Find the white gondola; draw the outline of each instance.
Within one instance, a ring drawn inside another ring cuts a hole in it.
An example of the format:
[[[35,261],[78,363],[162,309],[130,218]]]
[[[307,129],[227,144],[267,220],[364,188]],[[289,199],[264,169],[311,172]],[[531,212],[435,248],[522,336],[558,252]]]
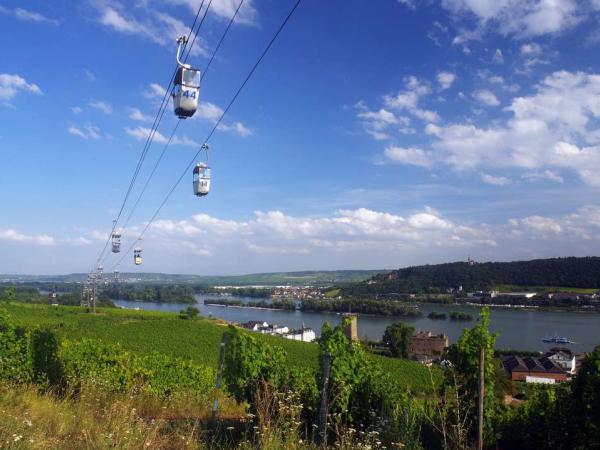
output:
[[[198,163],[193,170],[193,191],[195,195],[200,197],[208,194],[210,190],[210,185],[211,181],[210,176],[210,168],[208,165],[208,151],[209,147],[206,142],[202,147],[206,152],[206,162]]]
[[[198,105],[200,90],[200,70],[192,68],[190,64],[185,64],[180,61],[180,53],[182,44],[187,43],[187,38],[184,35],[177,40],[178,45],[177,54],[177,60],[178,68],[174,80],[175,87],[172,94],[175,114],[178,118],[183,119],[193,116],[197,109]]]
[[[140,248],[135,248],[134,251],[134,261],[135,265],[141,265],[142,263],[142,249]]]
[[[120,252],[121,242],[121,234],[117,232],[113,232],[112,235],[112,252],[114,253],[118,253]]]

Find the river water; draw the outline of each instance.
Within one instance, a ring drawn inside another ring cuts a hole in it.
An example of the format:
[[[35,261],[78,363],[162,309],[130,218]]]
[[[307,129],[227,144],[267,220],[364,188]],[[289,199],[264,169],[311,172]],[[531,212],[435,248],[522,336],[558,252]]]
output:
[[[593,312],[546,311],[500,308],[492,308],[491,313],[491,330],[500,334],[496,342],[496,349],[513,349],[543,351],[556,344],[547,344],[542,342],[543,337],[557,335],[568,337],[576,343],[567,346],[575,351],[589,351],[600,344],[600,314]],[[263,321],[293,328],[299,327],[303,324],[312,328],[319,334],[323,323],[327,321],[333,325],[339,323],[343,317],[335,314],[214,306],[207,306],[203,303],[205,299],[216,298],[209,295],[197,295],[197,306],[203,316],[223,319],[227,321],[241,323],[251,320]],[[365,316],[358,316],[358,332],[360,337],[367,337],[372,340],[380,340],[387,326],[399,320],[411,325],[417,330],[429,330],[436,333],[444,333],[448,335],[451,343],[455,342],[465,327],[472,327],[476,322],[462,322],[446,320],[432,320],[426,317],[428,313],[434,311],[440,312],[461,311],[476,317],[480,308],[472,306],[450,306],[425,303],[418,306],[424,317],[418,318],[400,318]],[[190,305],[115,300],[115,304],[128,308],[136,308],[148,310],[178,312]],[[249,303],[253,299],[243,299]]]

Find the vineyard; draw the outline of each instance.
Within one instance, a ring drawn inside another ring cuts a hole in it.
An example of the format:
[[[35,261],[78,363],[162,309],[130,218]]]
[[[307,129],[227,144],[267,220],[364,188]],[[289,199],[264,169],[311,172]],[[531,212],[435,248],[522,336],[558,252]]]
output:
[[[157,312],[126,310],[109,308],[103,309],[95,316],[86,313],[78,307],[54,307],[42,305],[30,305],[15,303],[2,306],[15,324],[26,327],[47,326],[63,340],[76,341],[84,338],[98,340],[106,344],[118,344],[123,350],[142,355],[149,355],[155,352],[189,361],[215,370],[217,366],[219,346],[222,336],[227,327],[224,323],[209,319],[181,320],[176,314]],[[436,385],[441,378],[441,373],[408,361],[372,355],[372,357],[402,390],[410,389],[415,392],[429,392],[432,388],[432,376]],[[314,344],[298,342],[267,335],[257,334],[256,338],[266,343],[280,347],[284,350],[286,362],[289,366],[316,371],[318,363],[318,347]]]

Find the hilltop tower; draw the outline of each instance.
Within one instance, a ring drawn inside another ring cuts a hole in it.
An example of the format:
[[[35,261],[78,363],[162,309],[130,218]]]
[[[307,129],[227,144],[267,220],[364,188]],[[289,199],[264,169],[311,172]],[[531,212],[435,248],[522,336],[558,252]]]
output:
[[[344,314],[344,334],[349,340],[353,342],[358,340],[357,317],[356,315],[348,314]]]

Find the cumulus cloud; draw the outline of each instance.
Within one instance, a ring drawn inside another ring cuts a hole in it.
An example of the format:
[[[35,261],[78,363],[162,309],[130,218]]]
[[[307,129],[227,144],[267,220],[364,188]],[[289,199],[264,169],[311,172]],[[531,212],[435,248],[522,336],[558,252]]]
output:
[[[532,182],[541,181],[545,180],[560,183],[564,183],[564,178],[560,175],[550,170],[545,170],[540,172],[531,172],[525,173],[522,177],[524,180]]]
[[[206,120],[212,123],[216,123],[223,114],[223,109],[213,103],[205,101],[200,103],[194,117]],[[252,135],[252,130],[242,123],[240,122],[235,122],[231,123],[221,122],[217,128],[220,131],[235,133],[242,137],[246,137]]]
[[[25,79],[18,75],[14,74],[0,74],[0,100],[10,100],[21,92],[26,92],[39,95],[43,93],[37,84],[32,83],[28,83]]]
[[[528,96],[515,97],[504,110],[512,116],[503,123],[498,122],[486,127],[480,127],[470,123],[455,123],[444,126],[429,124],[425,127],[426,134],[434,138],[430,149],[423,149],[436,163],[447,164],[459,170],[470,170],[478,167],[523,169],[530,173],[545,174],[545,178],[558,181],[559,177],[551,176],[556,170],[567,169],[576,173],[584,183],[600,187],[600,133],[596,126],[600,118],[600,75],[575,72],[559,71],[548,76],[535,86],[535,92]],[[492,105],[496,102],[491,99],[487,103]],[[485,101],[480,95],[480,100]]]
[[[368,248],[377,249],[411,246],[466,246],[478,243],[491,244],[485,232],[445,218],[437,211],[429,207],[425,207],[420,211],[404,216],[362,208],[351,210],[339,210],[335,215],[328,217],[297,217],[287,215],[280,211],[257,211],[251,219],[238,221],[220,219],[204,214],[197,215],[185,220],[161,220],[154,223],[151,228],[152,233],[173,238],[178,238],[192,242],[202,242],[211,243],[214,247],[205,249],[214,252],[219,245],[241,245],[250,251],[280,253],[320,253],[323,249],[339,251]]]
[[[404,79],[405,88],[396,95],[384,95],[384,102],[387,107],[393,110],[406,111],[418,118],[428,122],[435,122],[439,120],[439,116],[437,112],[420,107],[419,103],[422,98],[432,92],[428,85],[424,83],[414,76],[409,76]]]
[[[166,93],[166,89],[159,84],[157,83],[150,83],[149,88],[148,90],[143,93],[144,97],[148,98],[149,99],[159,98],[163,98]]]
[[[172,46],[177,36],[188,35],[190,30],[183,22],[170,15],[151,8],[148,4],[141,4],[133,11],[127,10],[123,4],[114,2],[100,2],[94,4],[98,13],[97,22],[113,30],[124,34],[135,35],[148,39],[153,42],[165,46]],[[192,48],[191,55],[207,55],[208,53],[201,38],[198,38]]]
[[[234,13],[239,4],[239,0],[212,0],[210,12],[224,19],[228,19],[233,16]],[[255,24],[258,15],[253,0],[246,0],[242,5],[236,17],[235,23],[244,24]],[[170,3],[176,4],[187,5],[192,12],[196,12],[201,3],[201,0],[164,0]]]
[[[90,139],[95,140],[100,138],[100,129],[96,126],[88,123],[83,126],[79,127],[74,125],[70,125],[67,129],[67,132],[71,134],[87,140]]]
[[[104,101],[90,101],[88,104],[90,107],[98,110],[108,115],[112,114],[113,110],[112,106],[108,103]]]
[[[11,228],[7,229],[0,229],[0,239],[3,240],[16,242],[23,243],[27,243],[39,245],[44,246],[51,246],[56,244],[54,237],[46,234],[32,235],[28,235]]]
[[[384,154],[388,161],[396,163],[418,166],[428,168],[432,167],[434,163],[434,159],[424,150],[417,148],[405,148],[390,146],[385,149]]]
[[[442,0],[441,5],[451,12],[459,19],[476,20],[478,28],[485,30],[490,29],[505,35],[515,35],[519,37],[526,37],[539,36],[559,33],[578,23],[581,18],[581,11],[576,0],[510,0],[488,1],[460,0]]]
[[[456,79],[456,74],[448,72],[442,71],[437,74],[437,80],[440,86],[440,89],[444,90],[450,88]]]
[[[125,127],[125,132],[130,136],[140,141],[146,141],[148,137],[152,132],[151,128],[140,126],[137,127]],[[199,147],[200,145],[199,143],[185,136],[181,137],[174,136],[171,141],[171,144],[176,145]],[[153,141],[160,144],[167,144],[168,138],[163,135],[159,132],[155,131],[153,135]]]
[[[541,54],[542,50],[540,45],[536,43],[526,43],[528,44],[523,44],[520,48],[520,50],[521,54],[526,55],[536,55]]]
[[[498,106],[500,103],[498,99],[494,93],[486,89],[481,89],[483,90],[478,90],[472,93],[473,98],[479,102],[485,105],[490,106]]]
[[[363,101],[359,101],[353,107],[358,110],[357,117],[360,121],[365,131],[377,140],[385,140],[391,137],[387,130],[396,130],[403,133],[410,133],[415,131],[410,128],[410,118],[403,116],[397,116],[392,112],[382,107],[377,111],[373,111],[369,110]]]
[[[509,185],[510,181],[508,178],[500,176],[495,176],[485,173],[481,173],[481,179],[484,183],[492,185],[501,186]]]
[[[0,13],[7,14],[12,16],[20,20],[27,22],[45,24],[53,25],[57,26],[60,22],[57,20],[49,18],[38,12],[33,11],[22,8],[15,8],[13,9],[0,6]]]
[[[129,108],[130,113],[129,114],[129,118],[136,121],[151,121],[154,119],[153,118],[149,116],[142,113],[140,109],[136,108]]]

